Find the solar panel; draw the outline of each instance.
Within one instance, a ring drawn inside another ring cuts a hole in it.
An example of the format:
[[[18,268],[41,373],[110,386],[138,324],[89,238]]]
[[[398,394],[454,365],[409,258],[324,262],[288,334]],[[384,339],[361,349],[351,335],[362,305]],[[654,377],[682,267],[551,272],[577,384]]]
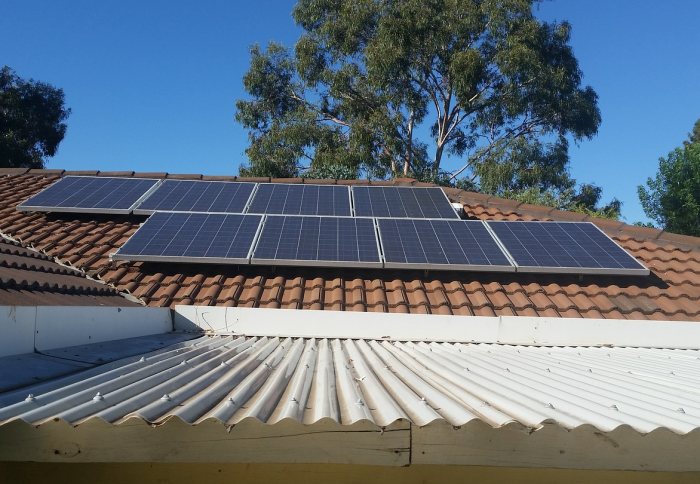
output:
[[[118,260],[179,262],[224,263],[248,263],[251,249],[259,229],[262,216],[237,214],[216,214],[155,212],[111,258]]]
[[[340,216],[351,216],[349,187],[345,186],[330,185],[278,184],[259,184],[247,213],[295,215],[317,215]]]
[[[489,221],[488,224],[516,263],[518,272],[575,273],[648,275],[650,271],[626,252],[592,223],[582,222],[525,222],[519,221],[505,222]]]
[[[382,267],[381,259],[373,219],[361,218],[300,216],[267,216],[251,261],[253,264],[297,265]]]
[[[152,189],[156,186],[159,180],[134,178],[125,178],[66,176],[37,194],[18,206],[19,211],[71,212],[130,214],[133,206]]]
[[[353,186],[352,191],[355,215],[359,217],[421,218],[432,218],[455,219],[459,218],[442,189],[435,187],[416,188],[412,187],[389,187]]]
[[[379,232],[386,267],[403,268],[422,268],[426,269],[498,271],[513,272],[514,267],[484,224],[480,221],[411,219],[378,219]]]
[[[159,211],[222,213],[243,213],[256,183],[236,182],[225,182],[178,180],[166,180],[139,205],[135,208],[134,213],[139,214],[148,214]]]

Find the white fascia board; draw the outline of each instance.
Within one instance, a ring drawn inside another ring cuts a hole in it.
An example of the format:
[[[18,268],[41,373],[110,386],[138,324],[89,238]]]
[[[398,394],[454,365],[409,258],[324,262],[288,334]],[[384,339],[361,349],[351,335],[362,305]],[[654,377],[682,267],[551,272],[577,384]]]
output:
[[[34,350],[34,339],[36,315],[36,307],[30,306],[0,306],[0,341],[0,357],[25,353],[32,353]]]
[[[178,330],[261,336],[320,338],[377,339],[407,341],[464,342],[546,346],[621,346],[686,349],[700,349],[700,322],[630,320],[523,317],[510,316],[490,317],[353,312],[320,310],[295,310],[256,308],[231,308],[204,306],[175,306],[174,327]]]
[[[492,339],[497,336],[498,318],[482,317],[471,317],[456,326],[455,318],[464,318],[459,316],[437,315],[412,315],[408,314],[302,310],[197,306],[176,306],[174,320],[175,330],[201,330],[225,334],[242,334],[247,335],[316,338],[336,338],[419,341],[478,341]]]
[[[167,308],[88,306],[37,306],[36,314],[34,346],[38,351],[73,346],[171,332],[173,328],[171,311]]]

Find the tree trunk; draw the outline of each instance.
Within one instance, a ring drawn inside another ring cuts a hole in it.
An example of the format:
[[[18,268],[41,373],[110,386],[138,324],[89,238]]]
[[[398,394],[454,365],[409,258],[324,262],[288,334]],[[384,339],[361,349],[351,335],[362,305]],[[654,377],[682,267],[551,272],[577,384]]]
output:
[[[434,161],[433,171],[436,173],[439,171],[440,164],[444,149],[444,145],[442,142],[438,142]]]
[[[411,110],[409,117],[407,138],[408,138],[404,165],[403,170],[403,175],[407,177],[412,161],[412,136],[413,132],[414,122],[413,110]]]

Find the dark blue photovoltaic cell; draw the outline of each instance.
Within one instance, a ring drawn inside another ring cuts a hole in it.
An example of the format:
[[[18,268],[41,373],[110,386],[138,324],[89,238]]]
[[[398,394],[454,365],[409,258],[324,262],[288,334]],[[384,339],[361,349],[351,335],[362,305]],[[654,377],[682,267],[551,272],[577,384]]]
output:
[[[359,217],[419,218],[459,219],[441,188],[383,187],[353,186],[352,190],[355,215]]]
[[[250,196],[255,186],[255,183],[235,182],[217,182],[178,180],[166,180],[135,209],[135,213],[150,213],[156,211],[170,211],[220,213],[243,213]]]
[[[294,215],[317,215],[340,216],[351,216],[350,195],[348,186],[289,184],[259,184],[247,213]]]
[[[563,222],[487,222],[491,228],[514,259],[520,270],[530,268],[546,269],[547,272],[553,272],[557,269],[580,269],[637,270],[641,273],[648,273],[644,267],[591,223],[583,222],[569,223]],[[576,270],[567,270],[567,272],[576,272]]]
[[[513,266],[481,221],[401,219],[378,219],[379,229],[384,257],[387,266],[395,265],[419,268],[429,266],[437,266],[445,270],[464,270],[471,266],[496,270],[513,271]]]
[[[226,214],[180,213],[157,212],[151,216],[114,256],[115,259],[130,260],[165,260],[176,261],[181,258],[183,261],[218,262],[224,263],[229,260],[233,263],[246,262],[262,218],[258,215]]]
[[[158,180],[133,178],[85,177],[66,176],[28,200],[19,206],[19,210],[41,210],[50,211],[54,210],[79,212],[84,211],[98,212],[102,210],[109,212],[118,212],[129,213],[131,207],[150,189],[156,184]]]
[[[253,263],[270,260],[292,262],[297,261],[322,263],[358,265],[380,265],[381,262],[373,220],[335,217],[273,216],[267,216],[252,258]]]

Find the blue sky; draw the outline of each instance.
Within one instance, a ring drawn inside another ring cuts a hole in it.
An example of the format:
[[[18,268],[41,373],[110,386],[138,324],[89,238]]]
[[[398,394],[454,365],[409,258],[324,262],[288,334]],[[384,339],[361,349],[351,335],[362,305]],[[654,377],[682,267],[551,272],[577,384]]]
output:
[[[68,131],[57,156],[49,161],[49,168],[154,171],[232,175],[245,160],[246,133],[234,120],[234,101],[243,95],[241,79],[248,66],[248,47],[253,43],[265,44],[272,39],[292,46],[299,34],[290,17],[293,1],[260,0],[243,4],[229,1],[70,2],[4,0],[0,26],[0,63],[10,65],[21,76],[47,81],[64,89],[68,105],[72,108]],[[659,158],[681,143],[700,114],[700,65],[698,61],[700,2],[675,0],[661,2],[649,0],[550,0],[537,7],[537,15],[546,20],[568,20],[573,26],[572,43],[587,82],[599,93],[603,121],[598,136],[571,148],[571,170],[578,180],[602,185],[606,200],[614,196],[624,201],[623,216],[630,222],[645,219],[636,195],[636,186],[655,173]]]

